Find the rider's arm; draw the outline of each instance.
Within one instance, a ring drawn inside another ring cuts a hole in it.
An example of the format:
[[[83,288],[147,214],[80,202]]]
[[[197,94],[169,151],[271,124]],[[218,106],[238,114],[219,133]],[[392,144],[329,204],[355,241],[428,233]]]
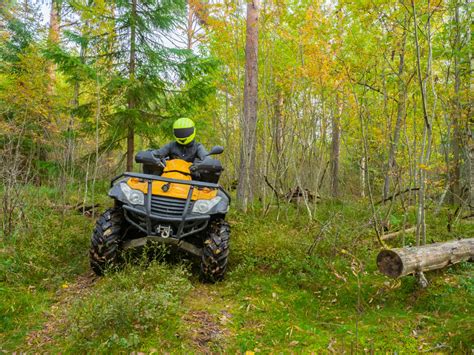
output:
[[[202,144],[198,143],[198,145],[196,155],[199,160],[204,160],[204,158],[208,156],[208,152],[207,151]]]
[[[154,150],[153,149],[153,154],[155,157],[164,158],[168,157],[170,153],[171,149],[171,143],[169,143],[158,149]]]

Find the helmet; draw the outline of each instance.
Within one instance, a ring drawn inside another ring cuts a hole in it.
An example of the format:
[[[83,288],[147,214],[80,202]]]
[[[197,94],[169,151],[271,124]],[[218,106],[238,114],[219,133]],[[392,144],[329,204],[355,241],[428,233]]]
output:
[[[194,123],[191,119],[187,118],[180,118],[174,122],[173,127],[173,131],[175,139],[177,143],[182,145],[186,145],[190,143],[194,140],[196,132]]]

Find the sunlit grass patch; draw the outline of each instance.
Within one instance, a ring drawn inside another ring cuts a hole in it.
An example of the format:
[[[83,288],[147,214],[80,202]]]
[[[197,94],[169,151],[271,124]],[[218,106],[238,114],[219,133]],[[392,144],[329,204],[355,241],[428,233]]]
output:
[[[166,348],[179,343],[176,333],[180,320],[180,306],[183,298],[191,288],[186,269],[179,266],[168,266],[162,263],[152,263],[146,267],[134,266],[128,266],[119,272],[109,274],[97,282],[87,294],[74,301],[70,309],[65,315],[66,321],[58,331],[58,336],[62,334],[63,339],[59,341],[65,349],[84,351],[93,348],[97,350],[139,349],[143,347],[154,346],[158,348]]]

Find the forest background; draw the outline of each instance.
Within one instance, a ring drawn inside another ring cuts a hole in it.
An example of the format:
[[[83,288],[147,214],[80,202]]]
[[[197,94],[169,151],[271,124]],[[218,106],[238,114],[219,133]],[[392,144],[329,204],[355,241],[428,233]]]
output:
[[[474,236],[471,219],[474,212],[474,156],[472,106],[472,5],[469,0],[407,1],[362,0],[358,1],[295,1],[273,0],[250,1],[64,0],[10,0],[0,3],[0,178],[3,268],[6,275],[15,263],[20,244],[26,247],[40,222],[34,208],[50,208],[46,214],[74,213],[64,206],[91,206],[92,218],[103,208],[108,180],[124,170],[140,170],[133,158],[138,149],[157,148],[172,139],[171,125],[177,117],[191,117],[197,124],[197,138],[208,148],[218,144],[224,146],[222,186],[236,194],[235,218],[243,235],[254,229],[259,217],[276,223],[284,229],[293,224],[308,238],[311,254],[317,246],[349,259],[349,269],[370,254],[368,250],[387,244],[384,233],[414,228],[414,235],[395,241],[394,245],[421,244],[432,241]],[[27,334],[25,324],[6,315],[6,329],[20,329],[18,340]],[[352,249],[350,258],[345,250],[363,233],[369,241],[370,248]],[[472,337],[439,344],[465,349],[472,347]],[[10,297],[31,281],[14,281],[2,276],[7,289],[19,287]],[[336,222],[343,214],[345,233],[360,227],[358,234],[341,237]],[[45,291],[41,309],[55,300],[47,285]],[[257,341],[245,338],[235,347],[245,351]],[[328,234],[336,237],[326,247],[318,244]],[[85,228],[75,245],[83,246],[88,236]],[[128,339],[128,344],[106,343],[113,347],[137,343],[119,334],[117,339]],[[59,283],[78,274],[72,272],[61,276]],[[472,277],[466,292],[473,294]],[[290,250],[282,238],[280,248]]]

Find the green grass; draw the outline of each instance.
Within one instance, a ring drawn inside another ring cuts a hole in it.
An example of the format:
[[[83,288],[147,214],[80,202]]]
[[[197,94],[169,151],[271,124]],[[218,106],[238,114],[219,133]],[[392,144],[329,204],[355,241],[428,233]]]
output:
[[[221,351],[303,352],[332,350],[417,352],[423,350],[435,350],[447,352],[470,352],[474,343],[474,267],[470,262],[426,274],[431,285],[422,291],[411,276],[395,281],[377,273],[375,262],[378,249],[373,232],[368,223],[371,217],[369,207],[363,203],[322,203],[316,207],[314,221],[309,221],[305,209],[292,206],[282,211],[271,210],[265,218],[260,208],[246,215],[232,211],[229,217],[232,229],[230,267],[225,281],[215,285],[200,285],[193,263],[160,258],[154,262],[142,262],[126,266],[124,270],[109,274],[90,285],[80,287],[80,280],[89,273],[87,254],[90,234],[95,221],[76,212],[57,208],[59,192],[55,189],[31,187],[24,221],[18,227],[14,235],[0,240],[0,350],[17,351],[81,352],[158,351],[178,352]],[[441,241],[474,234],[471,223],[458,223],[450,234],[446,231],[447,210],[436,217],[429,214],[429,241]],[[398,226],[403,217],[402,210],[395,206],[391,219],[393,225]],[[71,192],[70,205],[82,199],[77,193]],[[100,199],[103,210],[109,202],[103,190]],[[307,252],[316,237],[317,241],[311,256]],[[45,325],[49,327],[45,338],[40,331]],[[413,236],[407,235],[405,243],[414,243]],[[401,246],[401,241],[393,241],[392,246]],[[413,224],[413,210],[408,219]],[[320,234],[323,225],[326,231]]]
[[[70,308],[65,315],[66,321],[57,328],[57,335],[63,338],[61,348],[67,351],[86,351],[92,349],[101,351],[122,350],[132,350],[144,344],[157,348],[180,346],[175,335],[179,325],[180,302],[191,288],[187,271],[181,266],[171,267],[167,265],[158,263],[153,263],[144,267],[128,267],[119,273],[111,274],[96,283],[93,288],[87,296],[74,299]],[[162,333],[163,337],[153,337],[156,332]],[[53,345],[51,351],[55,350],[57,346]]]

